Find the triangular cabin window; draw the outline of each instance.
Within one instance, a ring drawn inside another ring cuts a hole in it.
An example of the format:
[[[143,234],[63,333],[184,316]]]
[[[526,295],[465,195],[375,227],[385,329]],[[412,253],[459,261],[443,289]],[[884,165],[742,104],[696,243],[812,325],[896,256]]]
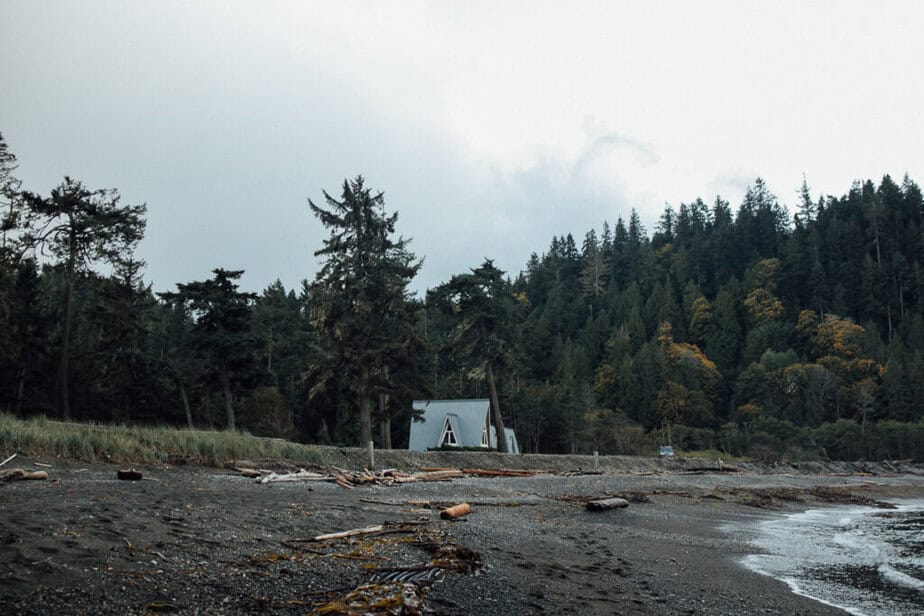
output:
[[[483,431],[481,441],[481,446],[483,447],[487,447],[489,446],[488,439],[488,430],[486,427]]]
[[[443,435],[440,441],[440,446],[458,446],[458,442],[454,433],[448,417],[447,417],[445,421],[443,431]]]

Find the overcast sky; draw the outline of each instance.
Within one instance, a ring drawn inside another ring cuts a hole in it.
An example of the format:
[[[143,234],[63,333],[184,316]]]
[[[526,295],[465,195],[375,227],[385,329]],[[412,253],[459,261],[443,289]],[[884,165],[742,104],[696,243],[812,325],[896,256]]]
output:
[[[523,268],[530,252],[545,252],[553,235],[571,232],[579,242],[585,232],[637,209],[650,231],[665,205],[722,195],[735,205],[757,175],[788,205],[805,175],[814,193],[844,193],[855,179],[910,176],[924,184],[923,2],[500,2],[128,2],[5,0],[0,5],[0,131],[20,162],[18,174],[27,189],[46,194],[67,174],[92,187],[116,187],[126,202],[148,204],[148,230],[139,251],[156,290],[208,277],[214,267],[246,269],[243,287],[259,291],[278,277],[289,289],[317,271],[316,251],[326,233],[308,211],[307,198],[322,201],[322,188],[338,196],[343,178],[362,174],[400,214],[399,231],[427,261],[415,287],[430,287],[491,257],[512,274]]]

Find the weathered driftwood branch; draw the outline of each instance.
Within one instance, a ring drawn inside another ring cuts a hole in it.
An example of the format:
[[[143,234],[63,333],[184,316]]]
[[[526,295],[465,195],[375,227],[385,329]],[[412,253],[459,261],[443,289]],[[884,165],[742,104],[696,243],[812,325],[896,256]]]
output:
[[[338,472],[334,475],[333,480],[340,486],[346,489],[352,490],[354,486],[348,478],[343,474]]]
[[[316,473],[301,469],[294,473],[278,474],[274,472],[268,474],[257,479],[257,483],[265,484],[272,482],[312,481],[334,481],[334,477],[326,474]]]
[[[618,498],[609,498],[605,499],[588,501],[585,508],[589,511],[601,511],[619,508],[626,508],[629,504],[628,500],[616,497]]]
[[[313,537],[311,541],[319,542],[335,540],[357,536],[380,533],[385,530],[385,525],[375,525],[369,527],[354,529],[333,533],[324,534]]]
[[[361,528],[315,536],[308,540],[312,542],[320,542],[329,541],[358,536],[363,536],[398,533],[410,533],[415,532],[415,529],[427,524],[426,521],[414,520],[416,521],[387,521],[382,524]],[[305,541],[301,539],[292,539],[288,541]]]
[[[0,463],[0,467],[4,466],[5,465],[12,460],[17,457],[18,453],[14,453]]]

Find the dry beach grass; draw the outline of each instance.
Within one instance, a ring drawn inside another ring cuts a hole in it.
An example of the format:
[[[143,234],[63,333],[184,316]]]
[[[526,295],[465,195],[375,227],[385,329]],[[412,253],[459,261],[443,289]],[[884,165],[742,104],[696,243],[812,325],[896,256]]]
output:
[[[43,417],[26,420],[0,413],[0,451],[19,452],[26,455],[89,462],[110,462],[118,464],[149,464],[184,463],[217,466],[230,459],[251,458],[285,459],[295,463],[319,462],[319,457],[310,447],[277,439],[258,438],[242,432],[177,429],[169,427],[117,426],[92,423],[64,422],[47,419]]]

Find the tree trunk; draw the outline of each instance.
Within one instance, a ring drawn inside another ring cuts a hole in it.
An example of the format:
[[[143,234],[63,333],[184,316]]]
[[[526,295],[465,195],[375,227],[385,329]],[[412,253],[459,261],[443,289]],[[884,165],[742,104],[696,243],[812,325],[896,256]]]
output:
[[[324,445],[331,445],[330,433],[327,424],[326,420],[322,417],[320,422],[320,426],[318,430],[317,437],[319,444]]]
[[[382,436],[382,448],[388,450],[392,450],[391,427],[391,422],[390,417],[386,417],[382,422],[383,435]]]
[[[372,415],[372,400],[365,394],[360,401],[360,447],[365,448],[372,439],[371,417]]]
[[[58,413],[65,420],[70,419],[68,376],[69,366],[69,342],[71,334],[73,299],[74,258],[71,258],[68,263],[66,277],[66,292],[64,322],[60,354],[59,363],[58,388]]]
[[[226,367],[222,366],[222,381],[226,406],[226,425],[228,430],[234,430],[236,429],[231,387],[230,380]]]
[[[388,403],[388,394],[379,394],[379,413],[381,418],[380,425],[380,437],[381,447],[388,450],[392,449],[391,438],[391,426],[390,417],[387,413],[386,410]]]
[[[194,425],[193,420],[191,409],[185,387],[182,382],[183,381],[178,380],[178,384],[185,413],[188,427],[190,429],[194,429]]]
[[[209,430],[213,430],[214,426],[211,415],[210,402],[211,392],[203,395],[203,402],[204,414]]]
[[[887,311],[888,333],[888,340],[891,344],[892,340],[892,332],[893,328],[892,317],[891,303],[887,303]]]
[[[509,453],[504,426],[497,393],[492,364],[490,360],[485,365],[486,376],[488,383],[490,395],[490,402],[492,419],[496,434],[498,452]]]
[[[26,370],[24,366],[20,371],[18,383],[15,412],[18,417],[21,414],[24,397],[24,389],[26,377]]]

